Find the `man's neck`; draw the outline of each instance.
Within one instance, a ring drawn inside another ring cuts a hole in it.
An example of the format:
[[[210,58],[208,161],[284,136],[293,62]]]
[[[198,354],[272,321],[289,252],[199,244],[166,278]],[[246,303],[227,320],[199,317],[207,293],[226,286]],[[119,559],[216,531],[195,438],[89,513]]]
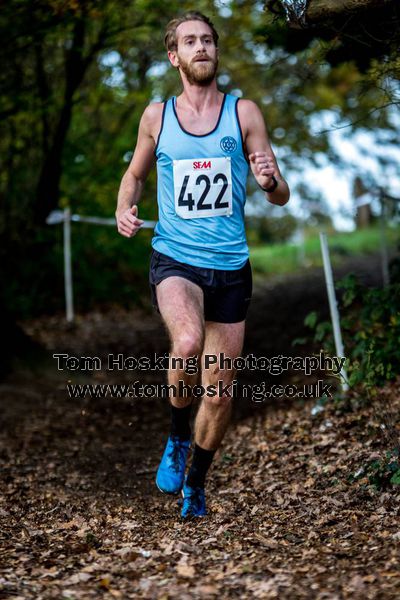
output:
[[[215,79],[207,86],[190,85],[187,81],[183,81],[183,92],[178,98],[179,105],[190,109],[194,112],[200,114],[205,110],[215,106],[219,106],[222,101],[223,94],[218,90],[216,81]]]

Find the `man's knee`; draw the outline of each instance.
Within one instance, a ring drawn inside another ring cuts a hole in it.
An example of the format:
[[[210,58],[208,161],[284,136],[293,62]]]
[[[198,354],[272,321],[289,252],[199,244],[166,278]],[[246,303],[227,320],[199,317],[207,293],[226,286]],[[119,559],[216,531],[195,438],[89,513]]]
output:
[[[219,395],[211,395],[210,396],[206,395],[203,397],[203,401],[206,407],[212,410],[218,409],[222,409],[229,410],[231,405],[232,399],[230,395]]]
[[[177,339],[173,340],[173,347],[172,351],[173,355],[181,358],[186,360],[188,358],[193,356],[197,356],[201,354],[203,346],[203,342],[202,335],[199,333],[192,332],[194,333],[185,332],[185,333],[178,336]]]

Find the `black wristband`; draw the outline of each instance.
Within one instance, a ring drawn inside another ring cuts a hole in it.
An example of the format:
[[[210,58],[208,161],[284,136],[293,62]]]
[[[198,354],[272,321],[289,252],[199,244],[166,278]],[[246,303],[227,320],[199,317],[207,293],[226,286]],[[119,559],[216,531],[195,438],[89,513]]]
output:
[[[271,193],[275,191],[278,186],[278,181],[274,175],[272,175],[272,179],[273,181],[272,185],[268,188],[263,188],[261,185],[260,187],[264,192]]]

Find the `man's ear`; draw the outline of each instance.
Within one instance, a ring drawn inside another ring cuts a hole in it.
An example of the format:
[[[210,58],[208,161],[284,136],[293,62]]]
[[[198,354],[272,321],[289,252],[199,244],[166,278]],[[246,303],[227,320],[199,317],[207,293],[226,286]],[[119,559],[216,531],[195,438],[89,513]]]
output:
[[[175,51],[168,51],[168,59],[169,59],[172,66],[176,68],[180,67],[179,66],[179,60],[177,56],[177,52]]]

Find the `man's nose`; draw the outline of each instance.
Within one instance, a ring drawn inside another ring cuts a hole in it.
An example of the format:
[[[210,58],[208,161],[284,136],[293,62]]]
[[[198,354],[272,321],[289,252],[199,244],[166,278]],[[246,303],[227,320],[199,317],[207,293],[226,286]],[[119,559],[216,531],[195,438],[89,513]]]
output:
[[[202,52],[205,51],[206,48],[205,43],[203,40],[199,39],[196,42],[195,46],[195,50],[198,52]]]

